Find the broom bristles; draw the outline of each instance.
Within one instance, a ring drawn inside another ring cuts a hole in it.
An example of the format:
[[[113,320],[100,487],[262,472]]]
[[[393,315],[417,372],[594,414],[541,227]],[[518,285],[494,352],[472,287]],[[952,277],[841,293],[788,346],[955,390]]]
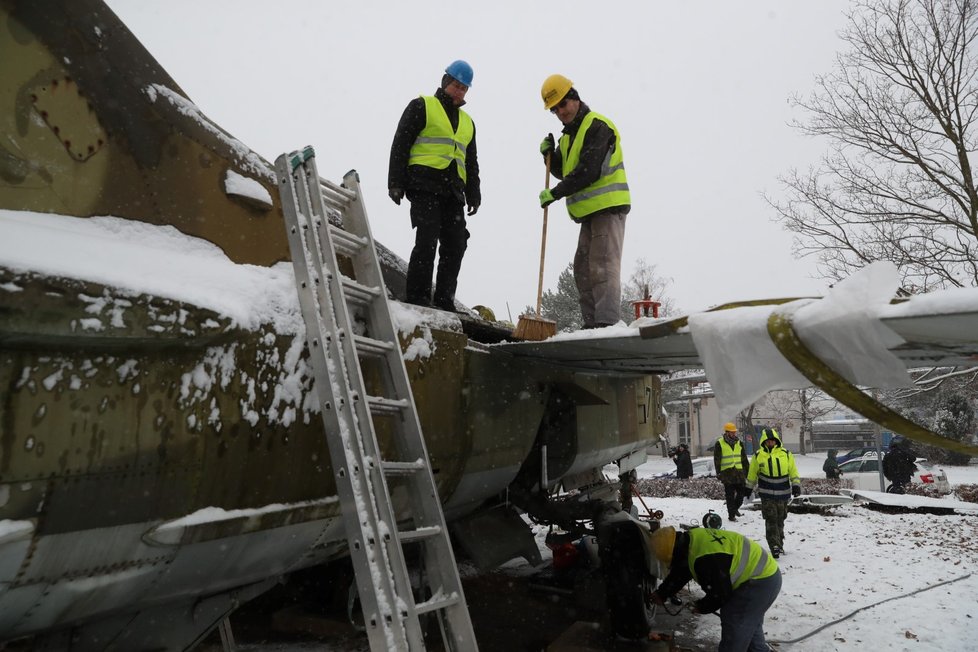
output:
[[[529,341],[541,341],[553,336],[556,334],[556,322],[531,314],[520,315],[519,321],[513,333],[513,337]]]

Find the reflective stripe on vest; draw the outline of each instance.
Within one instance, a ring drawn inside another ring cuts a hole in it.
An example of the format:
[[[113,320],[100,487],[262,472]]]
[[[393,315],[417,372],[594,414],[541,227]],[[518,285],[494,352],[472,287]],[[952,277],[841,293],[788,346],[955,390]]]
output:
[[[731,468],[736,468],[743,469],[741,457],[741,444],[739,439],[734,446],[730,446],[724,437],[720,437],[718,441],[721,448],[721,462],[719,471],[725,470]]]
[[[460,108],[457,131],[452,130],[451,123],[441,102],[433,96],[421,96],[425,103],[426,115],[426,123],[424,128],[419,134],[410,150],[408,165],[419,165],[439,169],[446,169],[454,159],[457,163],[458,173],[463,182],[466,183],[467,175],[465,163],[467,147],[473,138],[474,128],[471,118]]]
[[[689,568],[694,578],[699,582],[695,569],[695,561],[705,555],[721,553],[732,555],[730,574],[732,588],[736,589],[750,579],[762,579],[773,575],[778,569],[777,563],[759,544],[735,532],[702,528],[694,528],[689,531],[690,543],[688,558]]]
[[[782,450],[775,447],[774,451],[760,451],[757,458],[758,486],[758,496],[786,500],[790,498],[791,490],[789,474],[789,460],[787,454]]]
[[[630,195],[623,163],[623,157],[619,133],[613,123],[607,118],[592,111],[585,116],[573,142],[568,134],[561,135],[559,148],[562,156],[562,170],[565,177],[577,167],[587,131],[595,119],[604,122],[613,132],[615,137],[613,150],[607,153],[603,162],[599,178],[592,184],[566,198],[567,209],[572,218],[579,219],[603,209],[621,206],[630,205]]]

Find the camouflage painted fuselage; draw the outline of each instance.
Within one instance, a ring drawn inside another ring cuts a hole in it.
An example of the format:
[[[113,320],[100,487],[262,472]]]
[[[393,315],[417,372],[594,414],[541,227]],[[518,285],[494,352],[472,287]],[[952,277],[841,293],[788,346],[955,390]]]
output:
[[[206,307],[99,284],[85,277],[55,276],[0,263],[0,641],[41,632],[71,631],[73,649],[103,649],[109,641],[120,649],[188,644],[239,601],[265,589],[280,575],[343,555],[346,545],[324,431],[301,332],[280,332],[268,323],[249,329]],[[264,266],[289,259],[278,195],[269,165],[205,118],[111,12],[101,2],[1,2],[0,13],[0,209],[84,217],[108,215],[164,226],[218,245],[235,264]],[[431,353],[406,361],[435,477],[450,521],[492,504],[515,479],[546,432],[549,485],[643,449],[663,430],[657,377],[582,373],[512,356],[476,342],[442,316],[403,336],[405,351],[417,337],[428,337]],[[229,170],[266,187],[270,203],[237,195],[226,188]],[[384,251],[385,277],[394,298],[403,293],[403,263]],[[202,629],[160,627],[160,622],[188,622],[188,614]]]

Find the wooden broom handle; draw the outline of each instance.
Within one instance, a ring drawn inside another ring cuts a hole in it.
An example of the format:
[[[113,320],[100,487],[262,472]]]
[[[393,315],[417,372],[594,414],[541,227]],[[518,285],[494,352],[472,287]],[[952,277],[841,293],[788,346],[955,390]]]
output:
[[[548,212],[549,205],[543,208],[543,219],[540,263],[536,311],[537,317],[542,317],[541,312],[545,258],[547,232]],[[550,172],[550,152],[547,152],[545,156],[546,175],[545,176],[545,188],[549,190]]]

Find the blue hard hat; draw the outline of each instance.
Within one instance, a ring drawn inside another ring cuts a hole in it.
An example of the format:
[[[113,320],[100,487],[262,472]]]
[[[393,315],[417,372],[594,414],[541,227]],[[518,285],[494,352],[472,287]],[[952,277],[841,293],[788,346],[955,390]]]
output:
[[[465,60],[455,60],[445,69],[445,73],[458,82],[468,87],[472,87],[473,73],[473,69]]]

